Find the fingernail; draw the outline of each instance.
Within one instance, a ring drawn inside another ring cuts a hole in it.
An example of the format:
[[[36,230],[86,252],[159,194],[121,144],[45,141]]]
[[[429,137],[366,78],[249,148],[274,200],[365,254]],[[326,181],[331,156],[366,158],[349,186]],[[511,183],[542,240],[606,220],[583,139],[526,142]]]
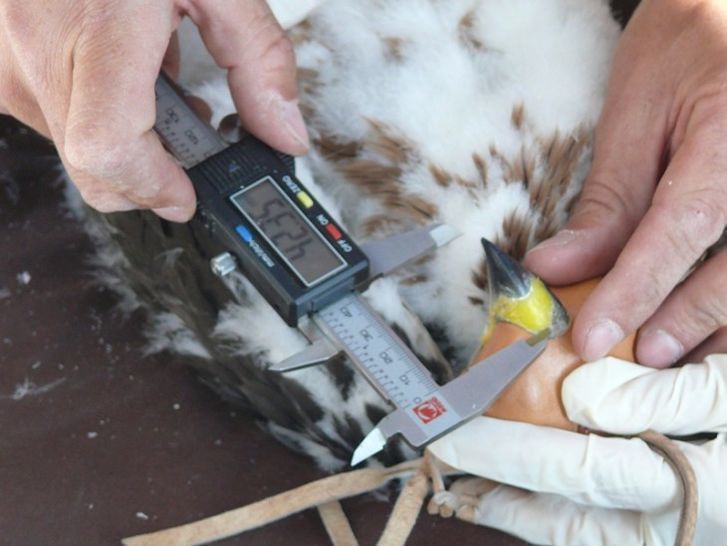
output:
[[[665,367],[674,364],[684,353],[684,348],[680,341],[664,330],[660,329],[642,331],[639,335],[637,350],[638,361],[646,366],[659,367]]]
[[[624,338],[624,333],[620,326],[610,319],[604,318],[596,321],[587,332],[586,337],[583,357],[588,361],[596,360],[603,357],[618,343]]]
[[[583,232],[579,230],[562,230],[554,236],[541,242],[530,250],[529,252],[533,252],[543,250],[549,248],[564,246],[569,244],[579,237]]]
[[[153,212],[162,218],[170,221],[182,223],[190,220],[193,215],[194,211],[190,211],[188,207],[168,207],[164,208],[159,208],[153,209]]]
[[[310,146],[309,138],[302,115],[299,108],[297,100],[281,102],[280,109],[280,113],[281,119],[289,134],[307,151]]]

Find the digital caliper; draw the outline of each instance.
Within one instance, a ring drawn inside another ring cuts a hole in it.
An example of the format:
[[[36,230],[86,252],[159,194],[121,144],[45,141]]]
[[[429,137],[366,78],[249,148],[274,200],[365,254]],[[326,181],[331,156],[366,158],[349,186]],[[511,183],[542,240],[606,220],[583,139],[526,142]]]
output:
[[[371,281],[450,241],[457,232],[445,225],[424,228],[358,246],[295,176],[293,157],[277,152],[251,135],[229,145],[186,104],[176,85],[162,74],[155,85],[157,114],[154,128],[166,146],[187,171],[199,200],[194,221],[202,222],[211,236],[227,250],[210,261],[213,271],[221,277],[239,269],[290,327],[298,327],[312,343],[306,350],[272,367],[281,372],[321,363],[344,351],[376,390],[396,408],[371,431],[353,454],[353,465],[381,450],[389,438],[398,433],[417,448],[485,410],[503,389],[545,348],[546,336],[515,343],[444,386],[436,385],[427,369],[359,294]]]

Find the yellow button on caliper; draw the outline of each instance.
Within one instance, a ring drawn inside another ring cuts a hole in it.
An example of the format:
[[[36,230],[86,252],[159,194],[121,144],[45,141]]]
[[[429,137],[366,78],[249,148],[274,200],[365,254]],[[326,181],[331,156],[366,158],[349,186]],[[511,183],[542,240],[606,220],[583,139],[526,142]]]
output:
[[[296,195],[297,200],[307,209],[313,207],[314,203],[311,197],[304,191],[299,191]]]

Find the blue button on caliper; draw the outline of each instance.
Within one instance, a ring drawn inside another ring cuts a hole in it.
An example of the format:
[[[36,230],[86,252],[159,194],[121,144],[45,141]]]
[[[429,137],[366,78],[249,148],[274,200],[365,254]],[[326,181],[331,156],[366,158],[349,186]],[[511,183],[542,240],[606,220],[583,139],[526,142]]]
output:
[[[250,243],[251,242],[253,238],[252,234],[247,228],[242,225],[238,225],[235,229],[236,231],[240,236],[246,243]]]

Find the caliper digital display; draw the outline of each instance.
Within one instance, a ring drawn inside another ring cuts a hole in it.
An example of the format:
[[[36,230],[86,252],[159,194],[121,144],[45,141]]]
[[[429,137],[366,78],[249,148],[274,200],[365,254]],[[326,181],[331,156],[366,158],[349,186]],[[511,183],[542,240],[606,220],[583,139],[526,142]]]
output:
[[[155,129],[171,153],[182,163],[194,185],[198,200],[196,218],[225,252],[213,258],[225,258],[225,270],[238,269],[265,298],[289,325],[296,326],[302,317],[314,313],[347,295],[368,279],[369,262],[367,257],[296,177],[293,158],[275,150],[251,135],[246,135],[239,142],[227,144],[214,129],[199,118],[184,101],[174,83],[162,74],[155,84],[157,111]]]
[[[346,267],[346,262],[323,237],[293,203],[291,199],[276,186],[272,178],[268,176],[233,194],[229,199],[259,230],[266,240],[276,251],[280,259],[284,261],[306,286],[311,286]]]
[[[234,257],[236,266],[276,310],[289,325],[296,326],[301,318],[319,310],[349,293],[368,278],[369,264],[367,257],[293,175],[292,158],[287,158],[252,136],[247,136],[186,171],[194,185],[198,199],[197,216],[216,239],[221,241],[229,254]]]

